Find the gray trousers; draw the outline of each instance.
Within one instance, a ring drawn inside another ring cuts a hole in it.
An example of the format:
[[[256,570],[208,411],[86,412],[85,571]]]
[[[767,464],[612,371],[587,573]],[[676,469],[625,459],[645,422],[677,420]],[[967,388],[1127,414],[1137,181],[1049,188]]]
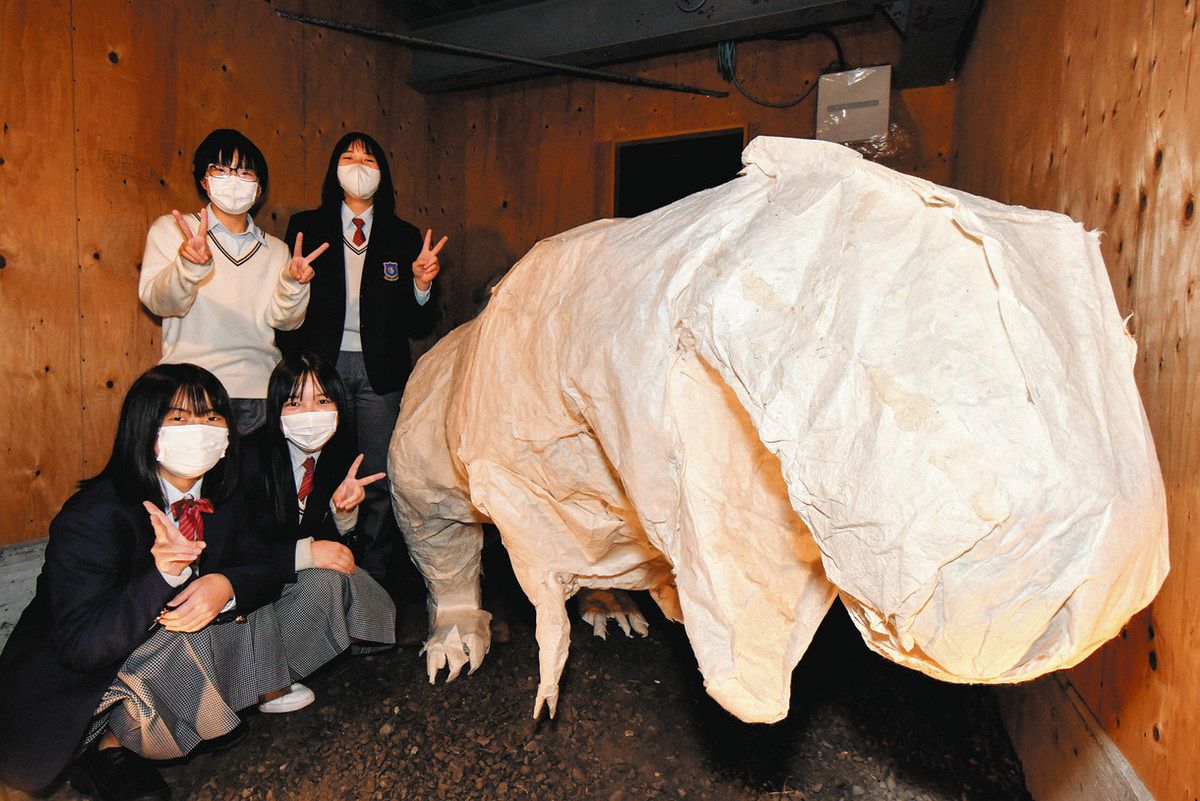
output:
[[[386,471],[389,442],[397,421],[402,392],[398,391],[381,395],[374,392],[368,380],[361,352],[341,351],[335,367],[345,386],[351,428],[356,434],[357,450],[365,456],[359,471],[359,477]],[[388,485],[386,479],[365,487],[366,498],[360,507],[354,550],[356,562],[377,581],[386,586],[384,581],[394,545],[399,534],[391,509]]]

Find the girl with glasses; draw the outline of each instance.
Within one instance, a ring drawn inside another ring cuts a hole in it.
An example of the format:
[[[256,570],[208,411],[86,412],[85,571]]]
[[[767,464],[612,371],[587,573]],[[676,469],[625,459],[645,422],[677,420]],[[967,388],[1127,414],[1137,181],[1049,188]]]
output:
[[[310,263],[329,246],[322,244],[305,257],[299,237],[291,250],[256,225],[251,212],[269,188],[268,162],[255,144],[237,130],[219,129],[208,134],[194,152],[192,175],[204,207],[186,215],[177,210],[159,218],[151,225],[141,266],[138,294],[145,307],[162,319],[162,363],[191,362],[214,373],[231,396],[238,432],[245,436],[260,427],[264,419],[267,378],[281,355],[275,344],[275,331],[298,328],[308,306],[313,269]]]

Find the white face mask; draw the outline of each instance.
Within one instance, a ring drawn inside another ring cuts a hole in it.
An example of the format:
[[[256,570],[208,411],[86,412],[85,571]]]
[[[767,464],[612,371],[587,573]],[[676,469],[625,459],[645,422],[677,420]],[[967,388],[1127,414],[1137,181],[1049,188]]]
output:
[[[211,201],[221,210],[232,215],[247,213],[257,199],[259,187],[257,181],[248,181],[231,175],[229,176],[210,176],[206,178],[208,195]]]
[[[370,199],[376,191],[380,183],[381,173],[379,169],[369,167],[362,164],[350,164],[337,167],[337,174],[340,185],[347,194],[354,198],[362,200]]]
[[[157,462],[173,475],[183,478],[198,478],[212,468],[225,454],[228,444],[228,428],[203,424],[190,424],[175,426],[164,426],[159,429],[157,440]]]
[[[338,415],[336,411],[318,411],[314,412],[300,412],[281,417],[281,428],[285,438],[302,451],[310,453],[321,448],[331,439],[337,428]]]

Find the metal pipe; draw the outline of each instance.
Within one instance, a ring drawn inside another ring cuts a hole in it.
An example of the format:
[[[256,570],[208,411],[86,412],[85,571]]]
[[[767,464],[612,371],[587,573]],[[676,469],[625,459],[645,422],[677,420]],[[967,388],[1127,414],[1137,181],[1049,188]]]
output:
[[[406,35],[298,13],[277,8],[274,13],[286,19],[390,42],[417,49],[429,50],[544,68],[559,73],[603,81],[719,98],[727,97],[729,92],[668,82],[635,76],[629,76],[549,61],[506,54],[419,38]]]

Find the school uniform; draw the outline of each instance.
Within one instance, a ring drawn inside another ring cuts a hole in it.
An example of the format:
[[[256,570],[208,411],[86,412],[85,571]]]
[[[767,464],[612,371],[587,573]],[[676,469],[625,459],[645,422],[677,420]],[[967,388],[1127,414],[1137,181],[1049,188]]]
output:
[[[303,325],[277,335],[277,343],[285,353],[313,351],[335,366],[346,387],[350,409],[342,410],[357,438],[357,449],[364,454],[363,473],[386,472],[387,447],[398,416],[401,394],[412,367],[408,339],[429,335],[436,321],[436,281],[427,293],[417,290],[410,268],[420,253],[423,240],[418,228],[394,216],[376,217],[373,206],[356,216],[343,202],[336,207],[300,212],[291,218],[285,239],[290,248],[300,232],[309,248],[328,241],[330,248],[310,264],[315,271],[307,313]],[[360,564],[380,581],[384,577],[397,532],[385,484],[368,485],[357,528],[356,556]]]
[[[264,419],[268,377],[282,355],[275,343],[275,330],[293,330],[302,324],[310,295],[309,285],[297,282],[289,273],[290,251],[280,240],[260,230],[248,214],[246,231],[234,235],[222,224],[209,205],[207,241],[212,258],[208,264],[195,265],[178,254],[183,235],[171,214],[157,218],[149,230],[139,278],[139,297],[148,310],[162,318],[162,363],[194,363],[210,371],[221,381],[233,402],[242,435],[259,427]],[[198,212],[185,217],[194,230],[199,224]]]
[[[210,624],[197,633],[172,633],[156,625],[156,617],[196,574],[190,567],[175,577],[159,572],[151,554],[154,532],[144,507],[121,499],[113,482],[102,476],[72,496],[51,523],[45,562],[32,603],[24,611],[0,657],[0,781],[28,791],[48,786],[88,742],[110,727],[123,746],[154,759],[181,756],[203,740],[221,736],[238,724],[237,710],[255,702],[259,695],[287,685],[287,672],[270,603],[281,584],[252,528],[242,500],[236,496],[202,515],[205,547],[195,565],[200,575],[222,573],[234,588],[234,600],[224,615],[231,622]]]
[[[314,568],[311,546],[316,540],[351,541],[359,512],[339,513],[330,500],[349,469],[351,460],[319,451],[308,455],[287,441],[297,504],[289,509],[289,520],[283,524],[264,524],[274,531],[269,537],[272,566],[286,583],[279,599],[274,604],[284,652],[293,679],[302,679],[344,651],[354,642],[393,644],[395,640],[395,606],[387,592],[359,566],[349,577],[332,570]]]

